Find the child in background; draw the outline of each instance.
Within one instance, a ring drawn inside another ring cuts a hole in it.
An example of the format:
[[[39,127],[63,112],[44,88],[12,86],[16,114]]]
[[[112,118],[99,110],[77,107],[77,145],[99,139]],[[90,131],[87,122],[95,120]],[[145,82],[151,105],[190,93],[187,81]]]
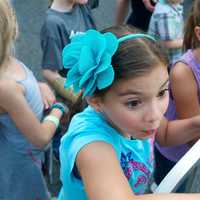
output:
[[[183,32],[183,9],[181,4],[182,0],[160,0],[156,5],[153,14],[152,14],[149,26],[148,33],[149,34],[156,38],[157,40],[161,40],[164,44],[167,47],[170,61],[170,66],[178,59],[179,59],[182,54]]]
[[[200,33],[200,0],[196,0],[193,4],[190,12],[189,17],[186,23],[183,44],[185,52],[181,58],[173,65],[170,74],[170,97],[169,106],[166,115],[165,115],[169,120],[182,119],[188,118],[200,114],[200,100],[199,96],[200,90]],[[176,163],[190,148],[191,144],[190,143],[175,147],[166,148],[156,145],[155,152],[156,167],[154,178],[155,176],[155,181],[158,185],[166,175]],[[178,191],[185,190],[184,184]]]
[[[131,6],[131,12],[128,18],[126,23],[142,30],[145,32],[148,30],[149,23],[153,10],[154,12],[154,7],[156,3],[156,0],[155,1],[149,0],[117,0],[116,7],[116,24],[118,25],[123,24],[129,12],[128,13],[130,4]]]
[[[61,56],[64,46],[70,42],[70,40],[74,35],[82,33],[91,28],[96,29],[96,26],[92,17],[90,4],[89,4],[88,0],[51,0],[49,9],[47,10],[45,20],[43,25],[41,29],[41,46],[43,55],[42,58],[42,68],[44,77],[56,92],[56,94],[67,100],[68,102],[73,103],[77,100],[78,95],[74,95],[71,90],[66,91],[63,86],[64,84],[64,78],[66,75],[67,70],[63,68],[62,60],[62,56]]]
[[[93,28],[96,29],[96,26],[92,17],[90,4],[91,0],[51,0],[49,9],[47,10],[45,20],[43,25],[41,29],[41,35],[42,61],[42,72],[44,78],[55,91],[57,97],[64,102],[70,107],[73,103],[77,101],[79,95],[75,95],[71,89],[64,89],[64,78],[66,75],[67,70],[63,68],[62,59],[62,51],[65,45],[69,43],[71,38],[75,35],[84,32],[89,29]],[[59,160],[59,151],[60,139],[64,131],[64,128],[60,126],[56,132],[53,141],[53,148],[55,157]],[[68,119],[64,120],[67,121]]]
[[[86,109],[73,117],[66,135],[62,137],[60,149],[61,173],[62,188],[58,199],[63,200],[67,199],[90,200],[180,200],[199,200],[200,194],[186,195],[164,194],[160,195],[156,194],[143,195],[148,185],[153,169],[153,157],[154,137],[161,145],[173,145],[185,143],[199,136],[200,126],[200,116],[195,117],[186,120],[169,122],[163,117],[168,105],[168,76],[166,56],[162,55],[162,50],[152,37],[148,35],[136,33],[132,34],[135,31],[124,27],[112,27],[104,31],[104,34],[94,30],[89,30],[85,34],[74,37],[69,45],[64,48],[63,55],[63,63],[65,67],[70,69],[67,75],[65,86],[69,88],[72,84],[75,92],[82,92],[89,105]]]
[[[0,137],[0,199],[11,200],[34,200],[38,199],[46,200],[50,200],[49,194],[41,170],[41,162],[43,158],[43,148],[52,138],[59,123],[59,121],[65,109],[64,105],[57,103],[52,105],[50,113],[42,122],[44,106],[37,81],[29,69],[12,55],[12,48],[15,41],[17,29],[15,16],[8,0],[0,1],[0,55]],[[45,91],[44,95],[48,95],[47,86],[43,83],[40,88]],[[49,106],[49,101],[44,100],[47,109]]]

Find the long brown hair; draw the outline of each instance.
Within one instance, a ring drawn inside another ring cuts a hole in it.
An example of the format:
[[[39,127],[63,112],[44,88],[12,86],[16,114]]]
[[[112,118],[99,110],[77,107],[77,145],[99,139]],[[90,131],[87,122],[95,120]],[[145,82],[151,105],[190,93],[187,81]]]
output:
[[[185,51],[189,49],[194,49],[200,46],[200,43],[197,38],[195,34],[194,30],[196,26],[200,26],[200,0],[194,0],[193,3],[186,22],[184,30],[184,35],[183,48]]]

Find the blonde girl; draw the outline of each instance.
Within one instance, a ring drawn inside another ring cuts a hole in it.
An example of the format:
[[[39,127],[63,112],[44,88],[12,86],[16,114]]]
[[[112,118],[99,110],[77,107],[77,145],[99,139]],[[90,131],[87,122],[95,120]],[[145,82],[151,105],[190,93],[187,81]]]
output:
[[[17,26],[14,12],[7,0],[0,1],[0,164],[0,199],[19,200],[49,200],[50,198],[41,170],[41,161],[43,158],[43,149],[49,142],[53,136],[60,119],[66,108],[61,104],[57,103],[52,105],[50,113],[42,122],[44,105],[38,84],[31,71],[21,62],[12,55],[12,48],[15,41],[17,30]],[[45,100],[47,108],[50,104]]]

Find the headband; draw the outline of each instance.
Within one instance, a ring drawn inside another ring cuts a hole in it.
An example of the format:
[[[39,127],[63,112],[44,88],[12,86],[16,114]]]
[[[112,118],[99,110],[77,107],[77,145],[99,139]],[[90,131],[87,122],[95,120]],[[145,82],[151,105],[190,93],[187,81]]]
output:
[[[147,34],[143,34],[139,33],[137,34],[130,34],[122,37],[118,39],[119,44],[120,43],[127,40],[133,39],[134,41],[134,39],[145,38],[151,40],[155,42],[156,41],[155,38]]]
[[[103,34],[95,30],[89,30],[82,34],[76,35],[71,39],[71,43],[65,46],[62,53],[63,63],[64,68],[69,69],[64,86],[66,89],[72,86],[75,93],[82,91],[83,93],[83,97],[92,95],[96,89],[101,90],[108,87],[113,83],[114,79],[114,70],[112,64],[111,66],[112,57],[117,50],[120,43],[127,40],[134,39],[143,38],[155,41],[155,39],[149,35],[145,34],[132,34],[126,35],[118,39],[113,33],[109,32]]]

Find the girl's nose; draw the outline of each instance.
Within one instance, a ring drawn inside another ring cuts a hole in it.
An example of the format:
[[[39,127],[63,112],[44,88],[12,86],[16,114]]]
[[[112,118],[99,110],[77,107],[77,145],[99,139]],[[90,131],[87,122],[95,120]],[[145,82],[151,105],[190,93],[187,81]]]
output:
[[[145,121],[149,123],[157,124],[160,120],[162,116],[162,114],[161,110],[157,101],[156,100],[154,101],[149,105],[148,104],[147,108],[144,118],[145,116]]]

